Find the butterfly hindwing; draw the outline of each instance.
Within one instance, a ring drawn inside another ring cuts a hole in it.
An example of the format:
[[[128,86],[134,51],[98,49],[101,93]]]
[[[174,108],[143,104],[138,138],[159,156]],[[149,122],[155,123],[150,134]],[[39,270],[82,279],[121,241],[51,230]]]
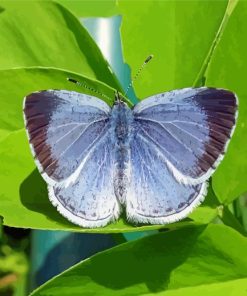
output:
[[[181,219],[188,215],[193,209],[201,203],[205,196],[206,192],[206,183],[194,185],[188,185],[180,184],[173,176],[168,168],[164,159],[157,148],[154,143],[150,141],[141,134],[139,124],[134,128],[133,137],[130,146],[130,160],[129,164],[131,174],[130,183],[127,190],[126,201],[126,209],[128,220],[140,223],[163,224],[170,223]]]
[[[237,99],[234,94],[227,90],[202,87],[203,88],[190,88],[173,91],[152,96],[142,101],[135,106],[133,112],[134,112],[135,120],[140,126],[139,132],[147,139],[154,144],[167,161],[169,168],[173,173],[177,180],[185,184],[198,184],[203,182],[211,176],[219,162],[222,158],[236,123],[237,105]]]
[[[115,220],[118,218],[120,210],[119,204],[115,196],[113,183],[114,173],[114,163],[113,144],[109,130],[94,146],[89,153],[85,155],[84,159],[75,173],[65,181],[58,183],[53,186],[49,186],[49,196],[53,204],[57,207],[58,211],[74,223],[83,227],[90,228],[104,226],[110,222]]]
[[[64,180],[70,176],[78,167],[82,161],[86,152],[106,133],[107,129],[106,127],[109,120],[110,107],[106,103],[99,99],[91,96],[71,91],[59,90],[48,90],[32,93],[26,97],[24,103],[24,116],[30,144],[39,169],[46,181],[50,184]]]

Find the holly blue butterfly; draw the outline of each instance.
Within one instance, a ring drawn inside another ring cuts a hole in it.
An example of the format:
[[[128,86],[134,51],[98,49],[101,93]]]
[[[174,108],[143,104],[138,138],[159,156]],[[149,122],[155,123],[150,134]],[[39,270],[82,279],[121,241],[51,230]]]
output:
[[[236,95],[228,90],[204,87],[175,90],[151,96],[143,100],[132,108],[128,107],[120,93],[116,92],[114,104],[112,108],[102,100],[94,96],[67,90],[48,90],[31,93],[24,99],[24,115],[29,142],[39,170],[48,185],[49,199],[62,215],[74,223],[83,227],[102,227],[119,218],[121,209],[125,208],[128,220],[135,223],[167,224],[182,219],[204,200],[207,190],[207,180],[213,173],[223,157],[236,124],[238,103]]]

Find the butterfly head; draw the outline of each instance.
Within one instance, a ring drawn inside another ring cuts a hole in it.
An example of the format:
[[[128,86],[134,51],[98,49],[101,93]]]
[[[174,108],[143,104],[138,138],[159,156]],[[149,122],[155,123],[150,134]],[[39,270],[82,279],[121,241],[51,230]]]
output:
[[[115,98],[114,105],[125,104],[126,104],[123,99],[123,97],[117,90],[115,93]]]

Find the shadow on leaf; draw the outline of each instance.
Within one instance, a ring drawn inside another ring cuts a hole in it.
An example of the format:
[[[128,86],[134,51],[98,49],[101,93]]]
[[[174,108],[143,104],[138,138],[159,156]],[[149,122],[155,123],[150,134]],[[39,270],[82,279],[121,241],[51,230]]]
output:
[[[51,203],[48,197],[47,185],[36,168],[22,183],[19,190],[21,203],[29,210],[31,211],[40,213],[46,216],[48,219],[58,223],[66,227],[75,229],[76,228],[81,229],[81,227],[74,225],[61,215]],[[128,226],[129,224],[124,214],[121,218],[121,224]],[[111,224],[110,224],[104,229],[111,228]],[[140,226],[142,225],[137,225]]]
[[[57,222],[66,226],[71,226],[71,223],[64,218],[63,216],[58,213],[55,207],[53,207],[48,197],[47,185],[40,175],[40,174],[36,168],[22,183],[20,186],[20,199],[22,204],[28,209],[35,212],[38,212],[44,215],[49,219]]]
[[[155,235],[147,239],[145,244],[143,240],[138,240],[132,244],[126,245],[103,254],[105,256],[95,256],[77,268],[77,274],[80,275],[82,284],[86,284],[86,281],[94,282],[103,287],[110,289],[118,290],[144,283],[149,292],[157,292],[166,290],[170,283],[170,279],[172,272],[178,268],[190,257],[193,252],[193,248],[198,237],[202,233],[206,226],[201,226],[197,228],[191,227],[175,231],[171,231],[162,236]]]

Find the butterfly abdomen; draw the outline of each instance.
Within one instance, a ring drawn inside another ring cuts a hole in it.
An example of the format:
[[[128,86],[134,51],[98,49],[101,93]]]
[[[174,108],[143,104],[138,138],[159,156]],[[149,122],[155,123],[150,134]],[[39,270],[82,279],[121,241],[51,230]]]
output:
[[[115,194],[121,203],[124,203],[126,194],[126,189],[127,189],[130,177],[129,166],[129,145],[131,133],[131,126],[133,119],[132,112],[126,104],[122,102],[117,102],[113,107],[111,115],[111,125],[113,136],[114,144],[115,162],[114,185]]]

